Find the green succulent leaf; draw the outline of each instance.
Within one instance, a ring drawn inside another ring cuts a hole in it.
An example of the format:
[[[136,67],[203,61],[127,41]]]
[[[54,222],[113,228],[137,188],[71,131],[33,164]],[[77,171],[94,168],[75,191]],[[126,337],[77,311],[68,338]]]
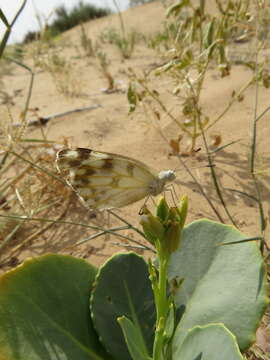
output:
[[[140,330],[137,326],[132,323],[129,319],[124,316],[121,316],[123,317],[117,319],[122,329],[129,352],[133,360],[147,360],[151,359],[148,354],[145,348],[145,344],[142,341]]]
[[[189,330],[181,346],[176,346],[173,353],[172,360],[177,360],[244,360],[239,350],[235,336],[222,324],[210,324],[205,326],[197,326]]]
[[[167,341],[171,340],[172,337],[174,332],[175,324],[175,309],[173,305],[174,304],[170,304],[170,305],[167,318],[166,320],[164,333]]]
[[[89,298],[91,286],[94,281],[97,269],[85,261],[68,256],[50,254],[26,261],[23,265],[1,276],[0,281],[0,360],[64,360],[68,359],[93,360],[101,360],[110,358],[100,343],[91,321],[89,309]]]
[[[110,258],[99,270],[96,280],[95,288],[92,294],[90,305],[92,318],[101,340],[105,347],[113,356],[116,360],[130,360],[131,358],[123,334],[122,330],[117,321],[118,318],[124,316],[134,323],[138,329],[140,328],[145,347],[150,354],[153,344],[153,339],[156,316],[153,293],[149,279],[148,266],[142,257],[134,253],[119,253]]]
[[[255,333],[261,318],[268,304],[267,292],[266,269],[258,245],[254,242],[247,242],[236,245],[220,246],[219,244],[243,239],[247,237],[231,226],[221,224],[207,220],[200,220],[192,223],[185,227],[182,233],[181,246],[171,256],[169,267],[169,281],[176,278],[184,280],[175,298],[177,308],[186,307],[186,311],[177,327],[174,338],[174,346],[180,346],[190,328],[199,325],[205,325],[211,323],[223,323],[230,331],[236,335],[241,350],[247,349],[255,340]]]

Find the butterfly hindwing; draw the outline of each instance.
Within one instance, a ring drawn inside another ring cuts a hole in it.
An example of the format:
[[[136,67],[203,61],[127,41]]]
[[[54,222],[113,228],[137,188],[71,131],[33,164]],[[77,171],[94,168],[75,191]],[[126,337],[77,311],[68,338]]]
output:
[[[99,152],[88,149],[80,148],[74,150],[68,149],[60,150],[57,155],[57,166],[60,173],[67,177],[67,181],[83,200],[89,208],[96,209],[103,209],[124,206],[139,200],[149,195],[149,187],[155,180],[157,175],[145,165],[139,161],[123,156],[109,153]]]

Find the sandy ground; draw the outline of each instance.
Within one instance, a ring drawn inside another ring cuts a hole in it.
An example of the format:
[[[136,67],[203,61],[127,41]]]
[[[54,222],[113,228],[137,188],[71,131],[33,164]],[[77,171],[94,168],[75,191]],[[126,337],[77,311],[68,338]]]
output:
[[[162,60],[153,50],[146,47],[144,42],[140,42],[136,47],[131,59],[123,61],[115,45],[104,44],[102,48],[110,61],[109,70],[121,91],[106,95],[101,90],[107,87],[107,82],[100,70],[98,62],[92,57],[86,58],[80,45],[80,29],[76,28],[66,32],[59,41],[59,56],[63,56],[70,64],[71,68],[68,80],[79,89],[79,96],[70,98],[58,93],[52,77],[48,72],[39,70],[35,74],[34,84],[30,107],[39,109],[39,116],[46,116],[76,109],[99,105],[96,109],[67,115],[50,121],[44,130],[47,140],[52,140],[60,144],[65,140],[73,147],[84,147],[126,155],[141,160],[158,171],[166,169],[180,169],[175,184],[175,190],[180,195],[187,194],[190,200],[190,209],[188,221],[204,217],[217,220],[206,201],[200,194],[196,185],[187,173],[181,170],[181,162],[175,157],[169,157],[170,150],[169,141],[182,133],[179,127],[164,114],[159,121],[154,120],[152,114],[141,107],[133,114],[128,117],[128,105],[125,91],[129,83],[128,72],[130,67],[140,76],[157,64],[162,64]],[[250,236],[259,235],[259,214],[255,204],[249,199],[229,192],[224,188],[232,188],[255,195],[248,169],[249,146],[251,139],[251,126],[255,97],[255,87],[249,87],[242,102],[234,104],[227,114],[206,135],[220,135],[224,145],[234,141],[238,141],[216,155],[215,162],[216,168],[224,193],[226,202],[241,231]],[[243,66],[235,65],[228,77],[220,78],[215,69],[209,71],[202,94],[203,111],[208,114],[210,121],[218,116],[230,101],[232,92],[237,91],[251,78],[251,72]],[[159,30],[165,19],[163,6],[158,2],[128,10],[123,15],[126,31],[135,29],[146,36]],[[197,147],[203,147],[196,157],[185,158],[186,164],[193,168],[193,173],[224,218],[225,222],[229,222],[216,195],[208,168],[201,167],[207,164],[202,139],[198,138]],[[11,75],[3,78],[10,95],[17,90],[21,91],[15,99],[11,111],[14,121],[18,121],[25,102],[30,76],[26,70],[15,66]],[[172,81],[166,77],[152,77],[151,86],[157,90],[169,109],[181,119],[185,119],[179,110],[180,101],[171,95]],[[258,124],[258,158],[259,170],[263,170],[269,159],[269,142],[267,134],[270,130],[268,113]],[[86,32],[93,42],[103,33],[112,29],[119,29],[119,19],[117,14],[88,23],[85,27]],[[137,215],[142,203],[137,203],[121,210],[121,217],[137,222]],[[108,242],[102,252],[105,256],[91,255],[90,260],[97,265],[103,262],[109,254],[117,250]],[[269,104],[269,91],[262,87],[259,91],[258,114]],[[269,177],[263,176],[261,183],[262,196],[267,210],[269,197]],[[28,137],[41,139],[41,130],[29,131]],[[30,46],[27,62],[31,67],[33,50]]]

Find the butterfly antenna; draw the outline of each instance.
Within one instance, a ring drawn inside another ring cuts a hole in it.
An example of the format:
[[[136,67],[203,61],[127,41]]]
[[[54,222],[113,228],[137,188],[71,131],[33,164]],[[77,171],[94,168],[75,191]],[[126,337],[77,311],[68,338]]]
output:
[[[204,165],[200,166],[198,168],[198,166],[190,168],[188,169],[195,169],[214,166],[216,165]],[[193,154],[197,153],[201,151],[201,147],[200,147],[196,149],[191,152]],[[182,171],[185,170],[181,167],[182,168],[176,168],[175,167],[174,172]],[[187,159],[186,161],[185,161],[181,159],[180,161],[184,164],[186,164]],[[177,156],[180,157],[180,156],[181,155]]]
[[[217,165],[213,164],[212,165],[206,164],[208,165],[196,166],[188,168],[190,169],[190,170],[203,168],[210,167],[214,167]],[[183,171],[186,169],[180,168],[175,168],[173,171],[176,172]],[[185,161],[184,163],[186,163]]]

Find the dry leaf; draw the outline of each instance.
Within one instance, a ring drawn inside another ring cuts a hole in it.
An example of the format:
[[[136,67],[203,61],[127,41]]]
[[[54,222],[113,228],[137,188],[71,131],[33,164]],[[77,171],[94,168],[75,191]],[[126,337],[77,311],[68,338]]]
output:
[[[222,140],[222,139],[221,135],[218,135],[217,134],[209,136],[211,137],[211,145],[210,143],[211,147],[217,148],[215,147],[217,147],[221,144]]]

